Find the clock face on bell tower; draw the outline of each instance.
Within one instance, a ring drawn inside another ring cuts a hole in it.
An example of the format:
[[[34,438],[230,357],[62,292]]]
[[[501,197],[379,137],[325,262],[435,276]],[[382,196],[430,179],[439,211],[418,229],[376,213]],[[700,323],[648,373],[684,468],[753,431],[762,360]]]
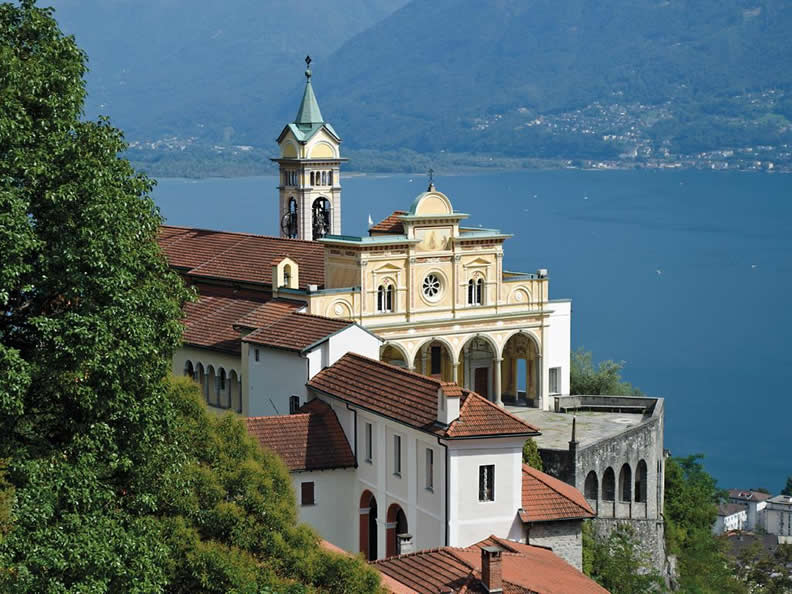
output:
[[[341,234],[341,200],[340,165],[347,160],[340,157],[340,147],[341,139],[329,123],[323,119],[311,82],[310,57],[306,57],[306,81],[304,93],[295,120],[286,125],[277,140],[280,150],[280,157],[271,159],[279,164],[279,205],[280,237],[314,241],[329,235]]]

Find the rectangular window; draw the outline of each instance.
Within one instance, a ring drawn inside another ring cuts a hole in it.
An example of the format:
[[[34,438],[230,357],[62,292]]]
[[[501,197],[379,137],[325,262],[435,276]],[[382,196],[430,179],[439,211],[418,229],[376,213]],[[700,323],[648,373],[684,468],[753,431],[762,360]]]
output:
[[[561,367],[554,367],[549,369],[549,389],[552,394],[557,394],[561,391],[560,387]]]
[[[442,359],[442,347],[438,346],[431,346],[431,374],[433,375],[440,374],[442,371],[441,363]]]
[[[306,506],[315,504],[315,495],[314,482],[305,482],[301,483],[301,505]]]
[[[433,450],[430,448],[426,448],[426,489],[432,491],[434,487],[434,461]]]
[[[479,501],[494,501],[494,465],[484,465],[479,467]]]
[[[394,449],[394,474],[401,477],[401,437],[398,435],[394,435],[393,445]]]
[[[255,348],[255,360],[257,363],[260,359],[260,356],[259,349],[257,348]]]
[[[373,459],[373,428],[371,423],[365,423],[365,448],[366,462],[372,463]]]
[[[300,400],[299,396],[294,395],[289,397],[289,414],[295,414],[300,407]]]

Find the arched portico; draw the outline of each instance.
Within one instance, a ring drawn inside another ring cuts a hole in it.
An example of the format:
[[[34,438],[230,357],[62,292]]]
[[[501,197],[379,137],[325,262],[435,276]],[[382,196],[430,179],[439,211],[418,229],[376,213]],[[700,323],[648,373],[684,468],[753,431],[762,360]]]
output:
[[[439,338],[433,338],[424,343],[418,349],[413,364],[415,371],[445,381],[458,383],[458,365],[454,355],[454,349],[445,339]]]
[[[484,334],[478,334],[468,339],[463,346],[461,354],[462,364],[462,385],[466,388],[474,391],[494,402],[502,406],[501,391],[501,381],[502,361],[499,350],[495,342],[488,336]]]
[[[403,510],[399,504],[394,503],[388,508],[387,519],[386,542],[386,557],[400,554],[399,540],[399,536],[408,533],[407,519]]]
[[[403,347],[397,343],[390,342],[383,344],[380,348],[380,360],[393,365],[406,368],[410,368],[410,359]]]
[[[503,349],[504,394],[516,402],[523,397],[528,405],[541,407],[541,355],[537,339],[530,333],[520,331],[510,336],[506,342]],[[519,390],[520,381],[524,382],[524,391]],[[520,378],[520,366],[524,377]]]
[[[359,539],[360,551],[368,561],[376,560],[378,556],[377,545],[377,504],[376,499],[370,491],[366,490],[362,494],[360,500]]]

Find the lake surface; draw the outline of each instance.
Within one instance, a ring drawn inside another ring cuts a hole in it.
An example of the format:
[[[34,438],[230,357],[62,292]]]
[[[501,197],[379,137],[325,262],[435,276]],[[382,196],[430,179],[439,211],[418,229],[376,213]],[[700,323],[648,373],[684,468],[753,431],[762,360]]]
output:
[[[666,397],[666,447],[676,456],[703,452],[705,466],[723,488],[766,488],[777,494],[792,471],[792,349],[787,341],[792,328],[792,176],[692,171],[568,171],[529,171],[437,177],[436,186],[450,197],[456,210],[471,214],[468,224],[499,228],[515,236],[505,243],[505,269],[527,271],[549,268],[551,298],[573,298],[572,344],[593,351],[595,359],[625,360],[625,378],[648,394]],[[277,235],[275,177],[201,180],[162,179],[153,195],[170,224]],[[426,177],[406,175],[373,175],[343,178],[343,232],[349,234],[366,234],[369,213],[376,222],[397,209],[408,208],[416,195],[425,189]]]

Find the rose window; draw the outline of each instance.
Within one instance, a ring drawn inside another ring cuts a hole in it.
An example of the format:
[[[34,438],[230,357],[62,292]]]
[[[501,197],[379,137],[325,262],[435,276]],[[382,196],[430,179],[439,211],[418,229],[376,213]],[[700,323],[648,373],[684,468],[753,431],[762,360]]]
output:
[[[437,275],[433,274],[428,274],[424,279],[422,287],[423,293],[426,298],[431,300],[437,297],[441,288],[441,282]]]

